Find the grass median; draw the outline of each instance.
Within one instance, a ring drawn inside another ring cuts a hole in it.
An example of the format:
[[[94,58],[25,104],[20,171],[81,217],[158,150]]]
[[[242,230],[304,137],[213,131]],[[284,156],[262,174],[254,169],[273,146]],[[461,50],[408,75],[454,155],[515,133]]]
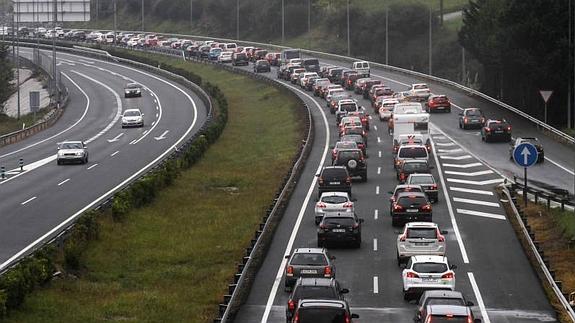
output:
[[[7,322],[90,322],[113,321],[140,322],[210,322],[215,318],[218,304],[236,270],[236,263],[240,260],[266,209],[270,204],[298,149],[302,134],[298,103],[293,96],[261,82],[212,67],[187,63],[172,58],[156,57],[166,64],[172,64],[192,70],[206,81],[218,85],[229,102],[229,121],[221,137],[191,169],[182,173],[172,186],[162,191],[150,206],[130,212],[122,223],[115,222],[108,216],[101,217],[101,231],[99,240],[91,243],[81,259],[82,268],[75,276],[67,275],[32,294],[20,310],[12,312]]]

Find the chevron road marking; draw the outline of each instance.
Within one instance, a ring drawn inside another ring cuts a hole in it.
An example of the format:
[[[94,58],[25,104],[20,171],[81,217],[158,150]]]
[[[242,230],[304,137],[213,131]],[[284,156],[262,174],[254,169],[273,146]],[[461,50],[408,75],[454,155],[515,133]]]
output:
[[[504,181],[505,180],[501,178],[488,180],[481,181],[477,181],[458,179],[451,178],[447,178],[445,179],[449,182],[466,184],[482,186],[483,185],[495,184],[500,183]]]
[[[493,196],[494,194],[490,191],[478,190],[463,188],[450,186],[449,189],[453,191],[469,193],[484,195],[488,195]]]
[[[454,202],[457,202],[471,204],[488,206],[495,207],[500,207],[500,205],[498,203],[482,201],[478,200],[462,198],[453,197]]]
[[[458,214],[463,214],[472,215],[489,218],[502,220],[506,220],[506,217],[502,215],[489,213],[476,211],[463,209],[458,209],[456,210]]]
[[[469,155],[455,156],[446,156],[440,155],[442,156],[438,156],[442,159],[455,160],[460,160],[469,159],[473,157]]]
[[[483,175],[491,174],[494,172],[491,170],[482,170],[484,171],[471,172],[471,173],[452,171],[446,171],[443,173],[453,175],[467,176],[471,177]]]
[[[457,153],[462,152],[464,151],[460,148],[457,148],[453,149],[437,149],[437,152],[440,153],[448,154],[453,153]]]
[[[438,146],[443,147],[455,146],[456,144],[452,142],[448,142],[450,143],[437,143],[434,145]]]
[[[460,168],[467,168],[480,166],[484,165],[478,162],[477,163],[463,164],[449,164],[445,163],[441,165],[445,167]]]

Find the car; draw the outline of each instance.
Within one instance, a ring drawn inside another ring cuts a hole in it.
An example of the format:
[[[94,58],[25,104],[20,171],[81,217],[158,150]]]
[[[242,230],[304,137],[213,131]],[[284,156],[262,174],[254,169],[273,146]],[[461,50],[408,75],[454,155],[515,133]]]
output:
[[[260,59],[262,60],[257,60],[254,65],[254,73],[269,72],[271,72],[271,67],[268,61],[266,60]]]
[[[338,212],[336,213],[330,213],[325,215],[319,225],[317,232],[317,243],[318,247],[323,247],[330,243],[341,243],[346,244],[350,243],[354,248],[361,248],[361,224],[365,221],[357,217],[355,213],[342,213]]]
[[[360,107],[358,111],[352,111],[347,113],[346,115],[349,116],[359,117],[361,121],[363,127],[366,131],[370,131],[370,126],[369,115],[366,111],[364,107]]]
[[[428,222],[411,222],[405,224],[403,231],[398,235],[396,244],[397,254],[397,262],[398,266],[407,261],[411,256],[420,255],[433,255],[444,256],[446,252],[446,243],[444,234],[447,234],[447,231],[441,231],[436,223]]]
[[[359,135],[363,137],[365,142],[366,140],[367,142],[367,133],[364,128],[360,123],[360,125],[350,124],[352,125],[347,125],[342,128],[341,131],[340,135],[341,137],[349,135]]]
[[[424,101],[428,100],[431,93],[429,88],[427,84],[423,83],[418,83],[416,84],[412,84],[410,89],[408,91],[410,96],[414,97],[417,101]]]
[[[504,119],[487,119],[484,125],[481,129],[481,137],[482,141],[486,142],[490,142],[496,139],[500,139],[505,142],[510,142],[512,137],[512,128],[510,124]]]
[[[327,78],[328,73],[330,68],[334,68],[336,66],[330,65],[325,65],[320,67],[320,70],[318,74],[323,78]]]
[[[315,72],[305,72],[307,73],[303,73],[300,77],[299,82],[300,87],[305,88],[307,87],[307,83],[308,83],[310,79],[314,77],[319,78],[318,74]]]
[[[247,56],[245,53],[239,52],[234,52],[232,55],[232,65],[234,66],[238,66],[242,65],[245,66],[249,65],[249,61]]]
[[[309,72],[316,72],[316,73],[320,71],[320,64],[318,59],[316,58],[304,58],[306,59],[302,59],[302,66]]]
[[[265,59],[269,62],[271,66],[279,66],[279,62],[281,55],[281,53],[277,52],[267,53]]]
[[[358,149],[362,150],[364,156],[367,157],[367,141],[365,137],[361,135],[357,134],[349,134],[347,135],[343,135],[340,137],[340,141],[351,141],[356,143],[358,147]]]
[[[354,213],[354,200],[352,200],[346,192],[324,192],[316,203],[315,208],[315,224],[318,225],[321,221],[325,214],[338,213],[345,213],[347,212]]]
[[[371,97],[372,104],[372,108],[376,106],[376,102],[381,99],[382,100],[385,98],[390,98],[393,93],[393,91],[390,87],[386,86],[382,86],[373,90]]]
[[[356,101],[352,99],[345,99],[343,100],[339,100],[338,103],[337,108],[335,112],[336,118],[336,124],[340,124],[339,123],[342,117],[346,116],[349,112],[355,112],[359,111],[360,108]]]
[[[211,48],[209,51],[208,55],[208,59],[212,61],[217,61],[218,58],[223,51],[222,49],[217,47],[218,48]]]
[[[287,302],[286,313],[286,318],[288,323],[292,322],[293,315],[298,305],[299,301],[312,298],[317,299],[319,298],[329,300],[344,300],[344,294],[350,293],[348,289],[342,288],[337,280],[333,278],[299,278],[295,284]]]
[[[389,204],[389,211],[391,215],[393,205],[396,200],[399,193],[406,192],[418,192],[425,193],[422,187],[418,185],[415,185],[397,184],[393,191],[391,191],[387,192],[391,195],[389,199],[390,203]]]
[[[268,53],[268,51],[267,50],[259,49],[257,50],[255,50],[252,57],[252,60],[256,61],[261,60],[266,60],[267,62],[266,56]],[[268,62],[269,64],[269,61]]]
[[[424,138],[422,134],[402,134],[397,137],[397,139],[395,139],[394,138],[392,148],[393,146],[393,153],[395,156],[398,152],[400,147],[404,145],[424,145],[424,141],[423,143]],[[428,149],[428,153],[429,151],[431,147],[429,147]],[[426,147],[427,149],[427,144]]]
[[[224,51],[226,52],[222,52],[218,58],[218,62],[223,63],[231,63],[232,61],[232,56],[233,52],[229,51]]]
[[[392,226],[397,227],[409,222],[432,222],[432,207],[424,193],[418,192],[402,192],[397,195],[397,199],[393,202],[391,210]]]
[[[354,70],[359,74],[364,76],[365,77],[369,77],[370,75],[370,67],[369,62],[365,61],[357,61],[352,63],[352,69]]]
[[[353,70],[346,69],[344,70],[343,70],[337,83],[341,85],[345,88],[347,89],[346,86],[347,81],[349,76],[352,75],[357,75],[357,72]]]
[[[481,128],[485,121],[486,120],[481,110],[477,108],[467,108],[462,111],[464,112],[459,113],[459,128],[465,129],[474,128]]]
[[[396,177],[401,184],[406,183],[408,177],[412,174],[429,174],[433,167],[429,165],[427,161],[423,160],[405,160],[396,171]]]
[[[509,159],[513,161],[513,152],[516,146],[517,146],[523,143],[530,143],[535,146],[536,149],[538,153],[538,156],[537,163],[543,163],[545,159],[544,155],[544,151],[543,147],[539,141],[536,137],[518,137],[510,143],[509,154]]]
[[[330,96],[330,100],[327,101],[327,105],[330,109],[330,113],[333,114],[337,111],[339,102],[341,100],[352,100],[352,96],[348,93],[344,91],[336,91]]]
[[[369,79],[367,81],[362,84],[362,89],[361,93],[362,93],[364,99],[369,99],[369,92],[373,86],[383,84],[381,80]]]
[[[340,80],[342,72],[347,69],[340,67],[336,67],[329,69],[329,71],[327,77],[332,83],[337,84]]]
[[[404,184],[411,185],[418,185],[422,187],[427,195],[429,200],[433,203],[437,203],[439,199],[438,194],[438,185],[434,178],[433,174],[425,173],[414,173],[410,174]]]
[[[338,141],[332,148],[331,156],[332,162],[332,164],[337,155],[338,150],[343,149],[357,149],[358,147],[356,142],[348,141]]]
[[[82,164],[88,163],[89,156],[86,144],[82,141],[66,141],[57,144],[57,165],[61,165],[67,163],[79,162]]]
[[[327,93],[325,93],[325,97],[324,97],[327,103],[327,104],[329,108],[329,103],[332,97],[332,96],[341,94],[342,95],[347,95],[347,94],[343,88],[339,85],[335,85],[335,87],[332,87],[331,85],[327,87]]]
[[[342,300],[307,299],[300,301],[297,308],[296,308],[292,322],[295,323],[353,323],[353,319],[359,318],[359,315],[351,313],[348,303]]]
[[[297,67],[299,68],[294,69],[290,75],[289,78],[292,84],[297,84],[301,75],[306,72],[305,68]]]
[[[360,78],[356,79],[353,90],[355,94],[363,94],[363,90],[364,84],[370,80],[372,79],[368,78],[364,77],[365,78]]]
[[[362,75],[355,73],[349,73],[344,80],[345,83],[343,84],[347,91],[348,90],[353,91],[355,86],[355,82],[359,79],[363,77]]]
[[[438,304],[434,305],[430,305],[426,306],[421,318],[414,322],[451,322],[455,323],[459,322],[468,323],[480,323],[483,321],[480,319],[476,319],[473,314],[472,310],[468,306],[454,305],[443,305]]]
[[[319,199],[324,192],[334,192],[332,191],[347,192],[351,197],[352,187],[352,178],[350,177],[346,167],[342,166],[327,166],[323,167],[320,173],[316,175],[318,178],[318,197]]]
[[[319,78],[321,79],[316,79],[313,85],[313,89],[312,89],[314,96],[319,96],[322,87],[331,84],[331,82],[326,78]]]
[[[401,165],[405,160],[412,159],[416,159],[428,161],[429,155],[427,147],[423,145],[412,144],[405,145],[399,146],[397,154],[394,158],[394,164],[396,169],[399,169]]]
[[[122,121],[121,119],[122,128],[131,127],[143,127],[144,125],[144,121],[143,116],[145,115],[141,113],[140,109],[136,108],[132,108],[124,111],[122,115]]]
[[[451,112],[451,103],[449,99],[446,95],[430,95],[426,103],[426,109],[429,113],[437,111],[443,111],[449,113]]]
[[[124,88],[125,99],[126,98],[137,97],[141,97],[142,95],[142,86],[136,83],[128,83]]]
[[[335,90],[343,93],[344,92],[343,87],[342,89],[340,85],[330,83],[323,87],[322,88],[322,92],[320,93],[320,97],[324,98],[327,101],[329,101],[327,97],[327,96],[330,92],[331,91],[335,91]]]
[[[428,305],[443,305],[464,306],[469,308],[475,305],[473,302],[466,300],[462,293],[458,291],[436,290],[429,290],[424,292],[421,296],[418,301],[418,309],[416,313],[414,318],[414,322],[419,322],[424,323],[423,319],[427,320],[425,313],[430,312],[426,309]],[[477,320],[460,320],[460,322],[466,323],[477,322]],[[471,311],[471,318],[473,318],[473,314]]]
[[[376,105],[379,115],[380,121],[385,121],[390,119],[393,115],[395,105],[399,103],[399,100],[391,98],[392,99],[383,99],[380,104]]]
[[[367,182],[367,163],[361,149],[339,149],[337,153],[336,157],[333,163],[334,166],[344,166],[347,168],[349,176],[353,178],[359,176],[363,182]]]
[[[336,258],[331,256],[330,256],[325,248],[296,248],[291,255],[286,255],[285,258],[288,259],[285,268],[285,277],[284,284],[287,291],[289,291],[300,277],[313,278],[335,278],[335,267],[332,261]]]
[[[427,290],[449,290],[453,291],[455,288],[455,274],[453,270],[458,267],[454,265],[450,265],[446,256],[422,255],[417,255],[410,258],[402,272],[404,300],[409,300],[420,297],[423,292]]]

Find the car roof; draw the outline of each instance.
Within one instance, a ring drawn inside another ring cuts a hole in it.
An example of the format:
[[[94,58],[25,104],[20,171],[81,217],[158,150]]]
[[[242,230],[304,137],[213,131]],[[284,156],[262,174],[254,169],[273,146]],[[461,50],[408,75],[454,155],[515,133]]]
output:
[[[426,290],[422,296],[426,297],[441,298],[439,297],[450,298],[463,298],[463,294],[462,293],[458,291],[442,290]]]
[[[396,185],[396,186],[394,190],[402,189],[407,188],[416,187],[422,189],[420,185],[412,184],[400,184]]]
[[[313,299],[305,299],[299,301],[299,307],[318,307],[316,306],[326,307],[339,308],[344,309],[347,307],[345,301],[337,300],[333,300]]]
[[[298,279],[297,284],[297,285],[302,286],[324,286],[329,287],[336,283],[334,278],[304,278],[302,277]]]
[[[465,306],[459,305],[443,305],[435,304],[433,305],[428,305],[427,308],[427,313],[433,315],[448,315],[463,316],[467,316],[469,313],[469,308]]]
[[[414,174],[410,174],[409,177],[430,177],[434,178],[432,174],[426,173],[416,173]]]
[[[346,192],[338,192],[332,191],[334,192],[323,192],[321,195],[321,197],[328,196],[341,196],[348,197],[349,199],[349,194]]]
[[[354,218],[355,216],[355,214],[351,212],[328,212],[330,213],[326,213],[323,217],[323,219],[330,218]]]
[[[293,254],[298,253],[325,253],[325,249],[321,248],[296,248],[293,253]]]
[[[446,263],[448,259],[444,256],[430,255],[417,255],[410,258],[412,258],[412,262],[420,263],[427,262],[442,263]]]
[[[438,228],[438,226],[436,223],[432,222],[409,222],[405,224],[405,227],[410,228]]]
[[[83,141],[75,140],[68,140],[66,141],[61,142],[58,144],[73,143],[83,143]]]
[[[416,163],[423,163],[428,164],[428,162],[426,160],[422,159],[408,159],[410,158],[403,160],[403,164]]]
[[[398,199],[402,197],[409,196],[422,197],[426,197],[425,193],[423,192],[416,192],[410,191],[408,192],[402,192],[398,193]]]
[[[338,103],[339,104],[346,104],[353,103],[357,104],[357,102],[353,99],[341,99],[343,100],[339,100]]]
[[[416,144],[409,144],[407,145],[403,145],[399,148],[401,149],[414,148],[420,148],[427,149],[424,145]]]

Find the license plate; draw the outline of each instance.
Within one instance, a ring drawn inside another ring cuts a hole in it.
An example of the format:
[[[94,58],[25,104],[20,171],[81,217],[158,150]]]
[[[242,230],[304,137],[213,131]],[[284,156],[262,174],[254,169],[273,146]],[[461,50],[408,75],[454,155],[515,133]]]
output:
[[[429,243],[421,242],[415,242],[414,244],[417,246],[427,246],[428,244]]]
[[[471,120],[472,123],[479,123],[479,120]]]
[[[503,131],[501,130],[495,130],[495,133],[503,133]]]
[[[345,229],[332,229],[332,232],[345,232]]]
[[[426,282],[435,282],[438,280],[434,278],[423,278],[422,280]]]
[[[446,107],[440,106],[438,107],[435,108],[437,109],[443,109]]]
[[[317,274],[317,270],[303,269],[301,271],[302,274]]]
[[[418,209],[407,209],[407,212],[410,213],[414,213],[418,212]]]
[[[331,182],[328,184],[333,185],[338,185],[341,183],[338,181],[334,181],[336,182]]]

